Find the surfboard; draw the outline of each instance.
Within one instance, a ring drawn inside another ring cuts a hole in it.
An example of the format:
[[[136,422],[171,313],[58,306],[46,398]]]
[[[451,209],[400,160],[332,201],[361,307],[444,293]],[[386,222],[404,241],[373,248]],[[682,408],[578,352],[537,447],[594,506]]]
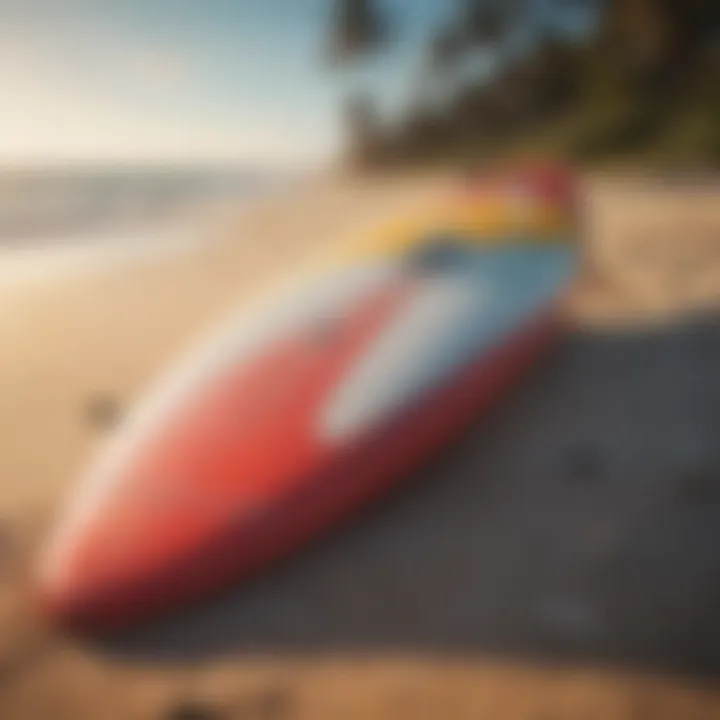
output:
[[[488,207],[465,195],[435,210],[432,219],[413,219],[387,227],[345,250],[330,265],[259,307],[242,313],[223,332],[169,374],[125,422],[81,480],[40,560],[37,592],[45,614],[65,626],[93,632],[115,629],[159,616],[252,575],[338,525],[406,479],[474,420],[489,412],[559,335],[557,303],[574,272],[577,260],[568,216],[543,198],[520,225],[507,225],[501,234],[488,234]]]

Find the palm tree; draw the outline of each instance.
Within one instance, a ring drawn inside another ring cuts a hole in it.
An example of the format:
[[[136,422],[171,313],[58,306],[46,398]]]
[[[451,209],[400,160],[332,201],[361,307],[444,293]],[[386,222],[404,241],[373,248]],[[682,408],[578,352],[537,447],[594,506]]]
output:
[[[333,14],[329,29],[329,43],[328,53],[331,64],[346,66],[376,52],[389,40],[389,25],[387,17],[380,10],[377,0],[334,0]],[[362,75],[356,73],[355,82],[350,78],[343,105],[344,122],[351,146],[351,155],[361,162],[370,158],[382,141],[376,106],[371,91],[363,86]]]
[[[387,19],[380,10],[376,0],[336,0],[330,30],[330,44],[329,53],[331,61],[338,63],[343,63],[357,59],[375,51],[384,44],[388,37],[389,31]]]

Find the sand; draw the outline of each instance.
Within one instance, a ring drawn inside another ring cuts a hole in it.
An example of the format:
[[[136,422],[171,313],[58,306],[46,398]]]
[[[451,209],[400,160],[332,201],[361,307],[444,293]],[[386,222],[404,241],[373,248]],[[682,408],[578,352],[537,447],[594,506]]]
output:
[[[257,583],[257,587],[110,646],[92,647],[48,630],[33,611],[28,573],[34,555],[67,489],[107,430],[98,420],[130,406],[185,346],[258,289],[304,262],[312,254],[394,213],[419,206],[448,182],[444,177],[318,180],[236,212],[232,208],[207,219],[207,238],[201,245],[80,262],[51,263],[40,272],[0,274],[0,718],[30,720],[181,717],[196,702],[196,717],[322,718],[720,718],[720,693],[713,688],[720,651],[720,633],[712,621],[718,598],[717,491],[702,477],[718,477],[717,428],[720,417],[717,324],[711,313],[720,300],[720,189],[672,186],[642,179],[595,178],[588,180],[588,270],[566,306],[574,334],[502,414],[491,430],[481,426],[406,496]],[[603,475],[596,500],[581,512],[567,500],[568,487],[542,490],[558,473],[546,468],[559,458],[577,476]],[[676,494],[690,473],[705,516],[690,522]],[[625,563],[631,568],[655,568],[631,593]],[[611,623],[592,610],[601,600],[614,608]],[[586,542],[587,556],[570,557],[565,548]],[[615,468],[597,470],[613,452],[622,459]],[[683,571],[686,593],[671,593]],[[488,550],[495,542],[505,555],[501,563]],[[659,546],[669,555],[666,564],[651,554]],[[577,584],[564,595],[558,590],[569,577]],[[542,619],[528,619],[536,607],[544,608]]]

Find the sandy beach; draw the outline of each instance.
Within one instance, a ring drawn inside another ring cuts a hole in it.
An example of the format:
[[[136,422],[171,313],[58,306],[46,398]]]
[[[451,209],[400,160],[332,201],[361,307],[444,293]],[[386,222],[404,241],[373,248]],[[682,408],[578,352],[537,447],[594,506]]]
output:
[[[568,303],[571,337],[490,423],[473,429],[447,457],[385,507],[243,590],[106,647],[91,647],[48,630],[33,611],[28,574],[32,559],[63,497],[107,430],[91,420],[98,402],[128,408],[186,345],[259,288],[304,263],[313,254],[391,215],[417,207],[447,185],[448,178],[415,176],[378,179],[325,178],[258,200],[236,217],[232,207],[210,219],[203,243],[115,258],[58,261],[0,264],[0,714],[3,720],[145,720],[165,718],[374,718],[481,718],[509,720],[708,720],[720,716],[720,623],[715,615],[720,597],[720,441],[720,333],[714,311],[720,302],[720,186],[671,185],[642,179],[588,178],[587,271]]]

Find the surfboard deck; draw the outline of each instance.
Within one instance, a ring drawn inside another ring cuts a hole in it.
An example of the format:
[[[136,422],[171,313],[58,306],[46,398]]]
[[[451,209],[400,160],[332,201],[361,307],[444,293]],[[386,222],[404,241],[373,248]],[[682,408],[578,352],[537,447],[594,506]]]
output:
[[[340,523],[411,475],[474,419],[486,414],[552,344],[560,329],[555,304],[575,269],[575,249],[556,238],[519,238],[497,243],[436,224],[432,230],[398,242],[397,238],[323,274],[237,322],[163,382],[118,433],[87,473],[40,562],[39,598],[47,615],[67,626],[93,632],[115,629],[160,615],[252,575]]]

